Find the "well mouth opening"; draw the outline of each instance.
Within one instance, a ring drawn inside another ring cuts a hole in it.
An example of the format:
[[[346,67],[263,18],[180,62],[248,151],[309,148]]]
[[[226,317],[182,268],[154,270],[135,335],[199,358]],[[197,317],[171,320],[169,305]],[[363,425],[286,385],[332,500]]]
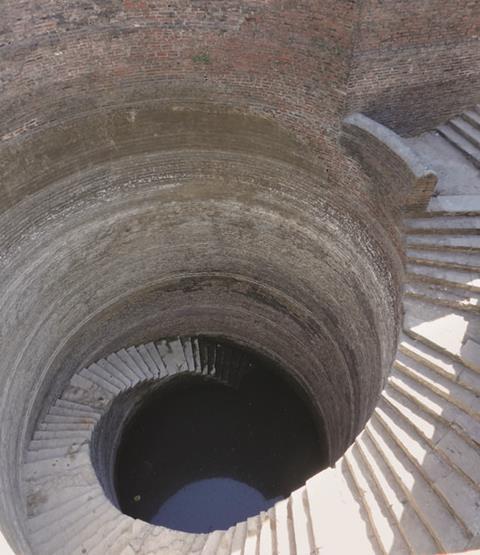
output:
[[[307,479],[328,465],[327,441],[309,400],[298,384],[282,369],[264,357],[228,343],[210,339],[200,343],[217,363],[209,365],[216,371],[197,374],[179,373],[129,391],[118,397],[98,426],[92,446],[97,473],[108,496],[123,513],[152,524],[192,533],[205,533],[215,530],[224,530],[237,523],[266,510],[304,484]]]

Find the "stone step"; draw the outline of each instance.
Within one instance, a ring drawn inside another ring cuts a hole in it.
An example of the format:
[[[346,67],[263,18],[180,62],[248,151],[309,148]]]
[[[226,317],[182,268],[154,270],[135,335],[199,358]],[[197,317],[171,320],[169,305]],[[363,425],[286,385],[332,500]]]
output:
[[[137,368],[141,371],[144,376],[144,380],[151,380],[157,378],[157,373],[152,370],[150,365],[145,361],[143,357],[139,351],[136,347],[132,346],[127,349],[126,350],[134,362]]]
[[[380,550],[372,528],[366,524],[367,515],[358,494],[358,498],[354,496],[355,486],[346,462],[342,459],[337,464],[335,469],[324,470],[308,480],[306,485],[314,543],[320,553],[363,553],[380,554],[384,552]],[[345,534],[345,527],[348,522],[348,534]]]
[[[196,371],[195,363],[194,359],[192,343],[190,338],[179,338],[183,348],[185,360],[187,364],[188,370],[193,373],[197,372]]]
[[[35,519],[43,514],[50,513],[61,506],[65,506],[67,510],[74,507],[74,500],[84,495],[95,496],[98,492],[98,481],[92,483],[92,471],[91,466],[85,470],[85,465],[77,467],[73,470],[64,468],[57,474],[45,475],[39,478],[38,477],[33,480],[26,481],[26,489],[34,495],[27,500],[27,508],[30,524],[35,523]],[[56,482],[62,485],[62,487],[50,489],[39,495],[40,484],[46,484],[50,487]],[[56,492],[55,496],[51,495],[52,490]],[[68,482],[68,477],[72,478],[75,473],[75,476]]]
[[[97,421],[101,417],[101,413],[97,410],[86,405],[81,406],[58,398],[53,406],[52,405],[47,413],[51,415],[62,416],[90,419]]]
[[[107,361],[115,368],[117,373],[122,375],[127,378],[131,388],[142,380],[138,376],[129,365],[125,363],[123,359],[115,352],[107,357]]]
[[[445,552],[455,552],[466,548],[471,538],[450,512],[443,499],[439,497],[415,466],[389,436],[374,415],[367,425],[366,432],[385,461],[403,490],[409,502],[413,506],[432,536]]]
[[[475,253],[480,252],[480,236],[474,235],[426,235],[409,233],[411,234],[406,235],[406,244],[409,248],[422,249],[458,252]]]
[[[444,285],[445,287],[460,288],[469,291],[480,293],[480,278],[478,272],[474,271],[456,270],[412,263],[408,263],[406,267],[408,280],[422,281],[439,285]]]
[[[217,530],[209,534],[206,542],[201,552],[201,555],[216,555],[217,550],[220,544],[222,538],[225,532]]]
[[[82,441],[90,438],[91,434],[91,430],[35,430],[32,440],[43,440],[62,439],[66,439],[78,441]]]
[[[314,540],[310,526],[308,500],[306,489],[304,486],[291,493],[291,503],[292,515],[296,553],[313,553],[315,549]]]
[[[118,510],[111,505],[106,505],[101,511],[97,511],[94,518],[85,519],[83,527],[79,529],[76,533],[70,536],[63,542],[58,550],[54,551],[55,555],[62,555],[66,553],[73,555],[82,555],[82,549],[84,554],[89,553],[89,549],[92,544],[93,539],[99,541],[110,527],[115,518],[118,514]]]
[[[67,487],[58,492],[55,497],[49,498],[44,504],[44,510],[39,514],[28,519],[28,528],[39,541],[42,536],[50,525],[54,525],[60,521],[65,515],[69,515],[83,511],[86,504],[93,500],[96,502],[103,501],[104,497],[101,491],[95,486],[91,487]],[[48,539],[48,533],[44,536]]]
[[[480,530],[480,490],[472,487],[472,483],[464,477],[463,473],[459,473],[441,457],[405,422],[397,419],[396,412],[388,408],[385,404],[381,404],[375,411],[376,418],[385,429],[390,437],[422,474],[425,479],[442,499],[456,519],[471,536],[477,535]]]
[[[198,338],[195,337],[191,339],[193,356],[194,360],[195,370],[196,373],[202,373],[202,365],[200,355],[200,347]]]
[[[137,347],[137,350],[139,355],[147,366],[152,379],[158,379],[160,375],[160,369],[157,362],[152,355],[151,350],[147,346],[142,344]]]
[[[55,408],[55,410],[60,409],[64,409],[78,413],[85,413],[88,415],[95,415],[98,419],[102,413],[98,408],[94,407],[92,408],[90,405],[73,402],[61,398],[56,400],[54,406],[48,411],[52,413],[52,409]]]
[[[52,432],[61,431],[70,432],[75,433],[73,432],[79,431],[92,430],[97,421],[92,419],[88,421],[82,420],[74,421],[74,422],[59,420],[61,421],[47,422],[43,422],[37,425],[37,430],[41,431]]]
[[[296,555],[294,531],[291,508],[291,499],[285,499],[275,504],[274,509],[275,526],[276,534],[277,555]]]
[[[403,228],[405,233],[414,235],[421,234],[443,235],[443,234],[466,235],[480,235],[480,217],[460,216],[437,216],[439,217],[413,218],[407,218],[403,220]]]
[[[457,133],[463,137],[479,150],[480,148],[480,132],[475,126],[471,124],[465,119],[461,117],[452,118],[449,122],[449,124]]]
[[[428,412],[424,410],[423,406],[413,401],[412,398],[404,394],[389,382],[381,394],[381,402],[386,403],[393,409],[397,411],[399,418],[403,418],[411,426],[434,448],[447,434],[450,428],[443,422]]]
[[[93,545],[87,553],[89,555],[103,555],[120,553],[122,549],[124,549],[132,536],[132,529],[133,519],[120,515],[113,524],[109,531],[107,531],[98,544]]]
[[[46,448],[39,450],[27,450],[25,457],[25,462],[30,463],[44,461],[54,459],[60,459],[68,457],[73,460],[80,451],[88,450],[90,445],[80,444],[74,449],[67,446],[51,448]]]
[[[215,374],[218,379],[224,383],[228,383],[229,370],[228,365],[228,351],[218,344],[215,344],[211,347],[214,351],[214,356]]]
[[[93,425],[99,420],[98,416],[93,414],[82,416],[70,415],[66,415],[52,414],[49,412],[44,418],[43,423],[44,425],[55,424],[72,424],[72,430],[76,429],[78,424],[79,425],[78,429],[82,429],[81,425]]]
[[[158,372],[158,377],[163,377],[167,375],[167,371],[164,363],[156,346],[154,342],[150,342],[145,344],[145,348],[149,353],[157,368]]]
[[[393,367],[421,384],[458,407],[465,412],[476,418],[480,418],[480,396],[479,394],[465,388],[415,359],[411,358],[402,352],[398,352]]]
[[[130,347],[129,350],[123,349],[116,352],[119,358],[136,376],[139,382],[143,381],[148,380],[148,373],[145,372],[143,366],[139,366],[136,361],[132,356],[132,351]]]
[[[396,478],[368,434],[364,433],[359,439],[358,445],[359,453],[372,477],[378,489],[381,493],[391,518],[395,526],[401,533],[412,553],[437,553],[439,548],[438,544],[415,509],[409,502]]]
[[[223,535],[218,546],[216,551],[216,555],[230,555],[232,543],[234,532],[235,527],[230,527]]]
[[[90,488],[98,486],[98,478],[91,464],[84,464],[80,466],[75,466],[72,472],[72,467],[64,468],[48,475],[38,476],[32,479],[28,479],[25,472],[21,472],[24,479],[24,491],[26,502],[27,514],[29,518],[40,514],[48,509],[48,504],[52,509],[55,498],[50,494],[59,490],[83,491],[86,488]]]
[[[362,443],[362,438],[359,437],[352,448],[343,456],[358,491],[363,501],[363,505],[368,515],[369,521],[374,531],[376,539],[383,553],[387,555],[392,552],[401,554],[410,553],[406,540],[394,519],[383,493],[379,488],[373,477],[372,470],[367,466],[365,458],[361,455]]]
[[[475,272],[480,272],[480,253],[443,252],[436,250],[431,251],[413,248],[407,248],[406,251],[408,261],[424,265],[436,266],[446,268],[464,270]]]
[[[132,383],[131,379],[123,373],[106,359],[101,359],[96,362],[96,366],[102,369],[104,374],[105,379],[116,380],[117,383],[122,385],[123,388],[128,388],[132,386],[135,382]]]
[[[75,538],[81,542],[85,536],[81,535],[83,531],[88,529],[93,522],[100,520],[107,506],[102,498],[93,498],[77,505],[77,509],[63,514],[58,518],[56,522],[49,525],[32,535],[32,544],[38,546],[38,551],[43,554],[47,554],[66,553],[65,546]]]
[[[49,459],[41,461],[24,462],[22,466],[22,476],[25,481],[40,481],[46,479],[56,474],[63,475],[73,469],[80,474],[85,466],[91,467],[90,456],[89,450],[84,450],[77,454],[73,460],[65,459]]]
[[[260,515],[260,528],[258,544],[258,549],[257,551],[258,555],[273,555],[274,551],[274,520],[273,511],[266,512],[262,512]]]
[[[471,481],[471,485],[476,488],[480,482],[480,452],[463,438],[454,430],[446,426],[425,412],[407,398],[391,387],[387,387],[382,394],[381,407],[386,403],[396,414],[397,422],[405,421],[428,445],[452,467],[462,474],[466,479]]]
[[[122,379],[114,373],[113,373],[111,368],[106,369],[105,367],[95,363],[88,366],[87,370],[90,374],[94,374],[104,382],[112,384],[116,390],[121,391],[127,387]]]
[[[244,544],[245,544],[247,529],[246,521],[238,523],[235,527],[231,545],[231,549],[230,554],[233,555],[242,555]]]
[[[471,311],[475,313],[480,313],[480,293],[476,293],[462,289],[448,287],[443,284],[437,284],[428,282],[421,279],[417,281],[416,276],[412,274],[407,277],[410,281],[405,284],[404,289],[404,295],[410,298],[419,300],[452,308],[463,311]]]
[[[113,397],[117,395],[122,391],[123,387],[121,384],[120,388],[116,383],[115,384],[116,380],[108,380],[103,378],[90,368],[83,368],[77,375],[81,376],[85,378],[96,385],[100,388],[108,392]]]
[[[448,123],[437,127],[437,130],[446,140],[460,151],[471,163],[477,167],[480,167],[480,149],[462,135]]]
[[[258,541],[259,537],[260,525],[260,519],[258,515],[257,516],[251,517],[247,519],[247,528],[244,546],[243,553],[242,555],[257,555],[257,550],[259,546]]]
[[[167,553],[170,555],[184,555],[192,553],[200,553],[206,543],[206,539],[205,535],[199,534],[190,534],[173,530],[159,526],[154,526],[140,520],[135,520],[132,525],[132,537],[122,554],[136,555],[146,553]],[[231,534],[230,530],[226,532],[222,532],[221,541],[218,550],[223,547],[222,541]]]
[[[36,452],[44,450],[51,450],[59,448],[76,451],[80,446],[80,445],[89,443],[89,440],[84,438],[77,438],[70,436],[71,437],[59,438],[37,439],[31,440],[28,448],[29,452],[33,451]]]
[[[480,444],[480,428],[477,420],[457,407],[436,394],[431,390],[400,372],[394,371],[389,379],[390,385],[417,405],[424,411],[438,419],[446,426],[450,426],[455,430],[467,441],[478,447]]]
[[[472,370],[446,354],[430,347],[421,341],[412,338],[405,334],[400,335],[399,350],[405,354],[462,386],[480,395],[480,374]]]
[[[393,387],[405,395],[424,410],[439,419],[446,425],[452,427],[469,442],[480,444],[480,430],[477,419],[468,414],[417,381],[400,371],[395,370],[390,377],[390,382]]]
[[[82,555],[94,553],[95,548],[99,546],[105,539],[109,535],[115,532],[118,532],[119,522],[125,518],[112,504],[110,507],[106,508],[103,514],[101,525],[96,527],[92,530],[82,534],[81,542],[75,546],[75,548],[70,552],[74,555]]]
[[[480,114],[475,110],[468,110],[464,112],[463,112],[461,116],[467,122],[478,130],[480,130]]]
[[[449,355],[473,370],[480,371],[480,318],[472,312],[460,311],[452,308],[428,303],[418,299],[404,298],[403,302],[405,313],[403,325],[406,333],[411,336],[419,339],[428,345]]]
[[[163,340],[156,343],[157,348],[169,374],[173,374],[185,372],[189,370],[185,357],[181,341],[177,338],[169,341]]]
[[[87,399],[94,398],[99,398],[111,400],[114,396],[109,386],[107,389],[99,384],[97,379],[94,381],[88,377],[77,372],[71,379],[69,383],[72,386],[78,388],[79,398]]]
[[[429,215],[436,216],[441,214],[456,215],[480,215],[480,195],[441,195],[432,198],[428,206],[428,211],[425,215],[431,214]]]

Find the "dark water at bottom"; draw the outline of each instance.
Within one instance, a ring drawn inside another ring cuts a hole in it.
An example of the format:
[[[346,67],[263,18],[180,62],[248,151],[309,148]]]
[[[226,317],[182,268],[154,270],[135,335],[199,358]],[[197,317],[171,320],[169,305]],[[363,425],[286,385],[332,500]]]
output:
[[[115,483],[120,506],[124,513],[151,523],[189,532],[207,532],[217,529],[226,529],[236,523],[265,510],[303,484],[308,477],[326,466],[326,454],[323,441],[304,402],[292,387],[276,373],[264,368],[255,368],[242,381],[238,389],[192,377],[185,379],[175,378],[170,385],[150,395],[136,412],[124,431],[116,460]]]

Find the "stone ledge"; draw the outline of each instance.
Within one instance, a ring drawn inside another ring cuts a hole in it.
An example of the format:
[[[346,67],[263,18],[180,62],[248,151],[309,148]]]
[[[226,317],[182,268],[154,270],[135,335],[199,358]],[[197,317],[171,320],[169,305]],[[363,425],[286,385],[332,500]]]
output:
[[[402,206],[405,211],[420,212],[425,210],[434,191],[437,181],[437,175],[427,166],[416,152],[398,135],[393,131],[361,113],[354,113],[343,119],[343,133],[340,141],[361,164],[369,176],[378,183],[379,193],[386,195],[392,205]]]

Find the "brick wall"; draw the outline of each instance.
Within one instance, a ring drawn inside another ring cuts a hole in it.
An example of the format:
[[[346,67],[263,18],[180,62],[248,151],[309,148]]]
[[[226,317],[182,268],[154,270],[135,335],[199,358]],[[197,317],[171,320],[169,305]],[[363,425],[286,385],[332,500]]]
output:
[[[348,111],[363,111],[380,122],[402,133],[415,134],[433,127],[480,100],[480,4],[474,0],[382,0],[365,0],[361,7],[348,90]]]

